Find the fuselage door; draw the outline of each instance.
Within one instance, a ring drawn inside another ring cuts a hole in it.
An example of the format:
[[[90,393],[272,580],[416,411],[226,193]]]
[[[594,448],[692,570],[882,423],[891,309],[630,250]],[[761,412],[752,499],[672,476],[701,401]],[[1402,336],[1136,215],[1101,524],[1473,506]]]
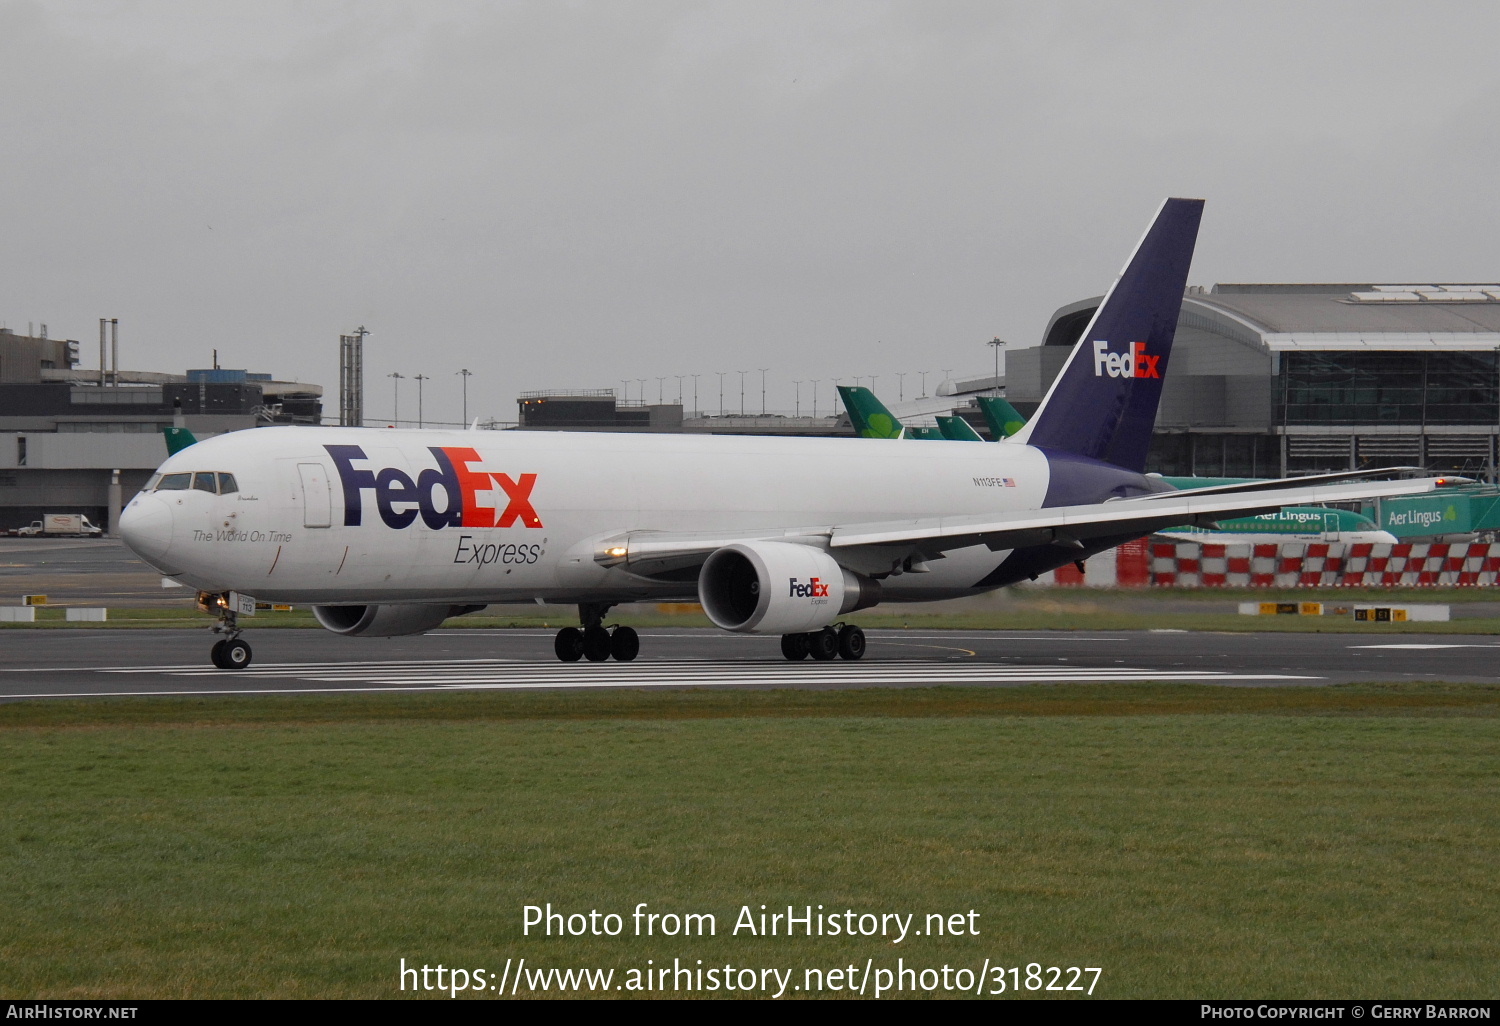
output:
[[[298,470],[302,487],[304,511],[304,526],[308,528],[327,528],[331,526],[331,490],[327,472],[322,465],[315,463],[298,463]]]

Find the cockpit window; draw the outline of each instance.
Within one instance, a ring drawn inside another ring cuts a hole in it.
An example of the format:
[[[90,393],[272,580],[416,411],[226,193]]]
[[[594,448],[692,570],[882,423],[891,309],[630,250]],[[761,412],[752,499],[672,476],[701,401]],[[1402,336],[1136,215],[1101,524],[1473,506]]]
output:
[[[190,489],[203,491],[213,494],[227,495],[239,491],[233,474],[213,472],[197,472],[159,475],[148,483],[146,490],[185,490]]]
[[[159,473],[153,474],[141,491],[148,493],[156,490],[157,486],[163,476]]]

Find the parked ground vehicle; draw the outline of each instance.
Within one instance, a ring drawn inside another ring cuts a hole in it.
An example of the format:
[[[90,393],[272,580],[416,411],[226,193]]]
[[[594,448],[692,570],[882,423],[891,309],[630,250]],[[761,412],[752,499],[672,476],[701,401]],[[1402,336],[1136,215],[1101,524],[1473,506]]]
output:
[[[19,536],[97,536],[103,533],[102,527],[92,524],[84,514],[48,513],[42,520],[34,521],[28,526],[17,529],[15,533]]]

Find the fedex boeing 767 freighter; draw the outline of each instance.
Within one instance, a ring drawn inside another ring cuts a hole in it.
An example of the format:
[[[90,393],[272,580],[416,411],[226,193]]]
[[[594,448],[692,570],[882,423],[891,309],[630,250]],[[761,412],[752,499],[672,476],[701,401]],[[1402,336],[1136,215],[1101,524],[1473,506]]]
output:
[[[310,604],[323,627],[340,634],[373,637],[420,633],[489,603],[531,601],[578,604],[581,624],[558,632],[555,648],[562,660],[633,660],[640,644],[633,629],[603,624],[610,606],[629,601],[699,601],[714,624],[728,631],[779,635],[789,659],[859,659],[865,636],[844,617],[882,601],[934,600],[978,594],[1015,583],[1164,528],[1268,512],[1288,504],[1338,501],[1431,490],[1439,479],[1355,482],[1356,473],[1181,490],[1143,472],[1202,209],[1200,200],[1170,199],[1164,203],[1031,421],[1002,446],[940,441],[917,445],[850,439],[278,427],[219,435],[171,455],[120,518],[128,546],[165,575],[200,591],[203,604],[220,612],[212,661],[221,668],[242,669],[252,657],[237,620],[237,600]]]

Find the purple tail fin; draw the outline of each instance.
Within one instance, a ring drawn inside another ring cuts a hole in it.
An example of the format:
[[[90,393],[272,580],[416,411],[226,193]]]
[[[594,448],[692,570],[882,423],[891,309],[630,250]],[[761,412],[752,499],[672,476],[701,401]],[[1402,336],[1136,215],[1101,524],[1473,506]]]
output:
[[[1167,199],[1093,318],[1032,420],[1011,440],[1101,460],[1140,473],[1144,469],[1203,207],[1202,199]]]

